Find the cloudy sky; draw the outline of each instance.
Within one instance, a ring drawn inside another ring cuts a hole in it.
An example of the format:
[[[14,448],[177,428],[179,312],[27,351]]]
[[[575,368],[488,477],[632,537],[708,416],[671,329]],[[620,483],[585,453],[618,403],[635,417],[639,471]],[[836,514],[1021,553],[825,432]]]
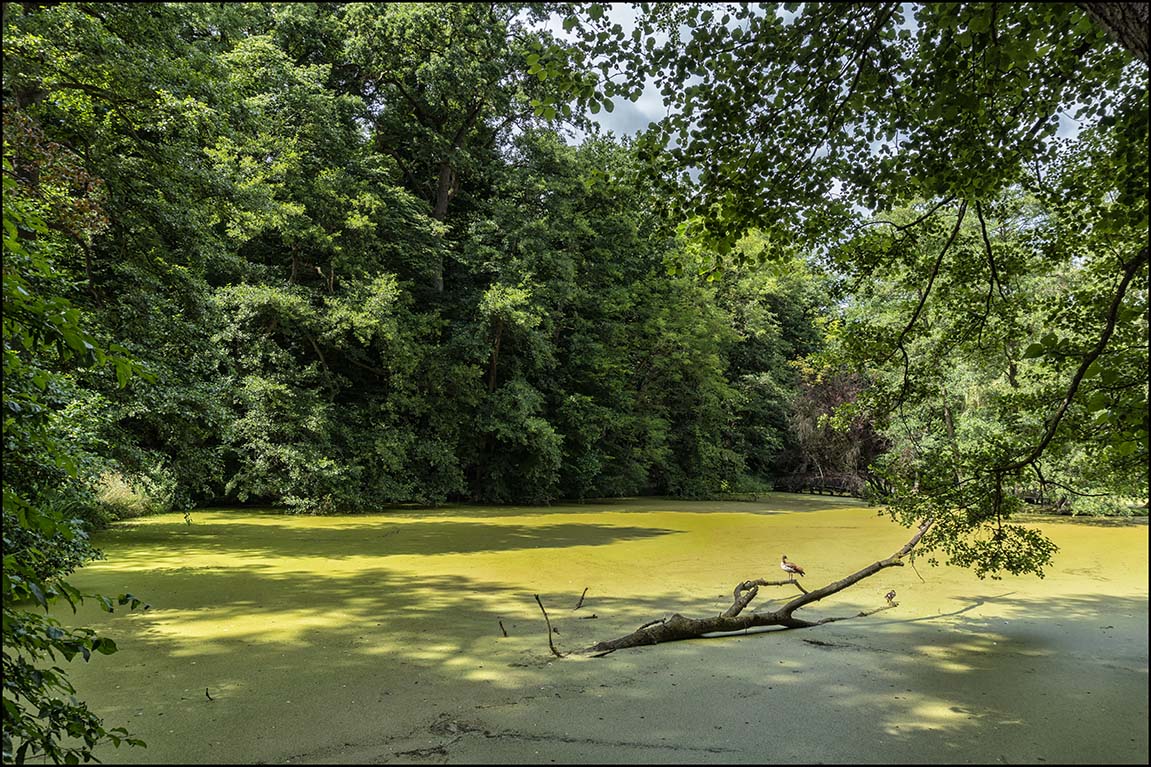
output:
[[[635,102],[619,98],[613,99],[615,106],[613,113],[602,109],[598,114],[588,115],[606,131],[611,131],[618,136],[631,136],[647,128],[648,124],[665,116],[666,111],[658,88],[649,83],[640,99]],[[636,16],[640,11],[630,3],[609,3],[607,15],[611,23],[620,23],[626,36],[634,29]],[[1060,113],[1058,135],[1063,138],[1077,136],[1081,126],[1066,113]],[[562,30],[562,17],[553,17],[545,26],[561,39],[574,40],[575,35]],[[569,140],[578,144],[584,137],[582,131],[575,131]],[[906,24],[913,27],[914,21],[911,9],[906,9]],[[793,14],[780,9],[780,13],[786,18]]]
[[[633,134],[646,128],[650,122],[661,119],[665,114],[665,109],[659,89],[650,84],[638,101],[632,102],[626,99],[613,99],[616,108],[610,114],[604,110],[590,117],[599,124],[604,131],[609,130],[620,136]]]
[[[599,124],[604,131],[611,131],[618,136],[630,136],[646,128],[650,122],[658,120],[665,115],[665,108],[658,88],[650,83],[640,98],[635,102],[618,98],[613,99],[614,111],[601,110],[598,114],[590,115],[591,119]],[[621,24],[626,36],[631,34],[639,9],[634,7],[629,3],[609,3],[606,17],[612,22]],[[554,15],[544,27],[560,39],[574,41],[575,35],[564,30],[562,26],[563,17]],[[574,144],[582,140],[584,134],[577,130],[571,140]]]

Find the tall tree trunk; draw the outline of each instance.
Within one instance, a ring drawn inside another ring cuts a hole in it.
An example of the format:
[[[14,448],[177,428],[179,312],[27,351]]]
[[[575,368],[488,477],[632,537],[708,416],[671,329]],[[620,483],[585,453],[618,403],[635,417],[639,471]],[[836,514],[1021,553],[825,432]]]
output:
[[[503,327],[503,321],[502,317],[497,317],[492,351],[490,361],[488,387],[488,392],[494,392],[496,388],[497,378],[497,366]]]
[[[449,160],[445,160],[440,163],[438,177],[436,200],[433,209],[432,216],[436,221],[445,221],[449,204],[458,190],[458,180],[454,169]],[[444,265],[442,254],[437,257],[433,279],[433,287],[437,293],[442,293],[444,288],[444,279],[443,275]]]
[[[1144,64],[1148,64],[1148,40],[1149,6],[1145,3],[1097,2],[1080,2],[1076,4],[1096,23],[1104,28],[1115,41],[1132,53]]]
[[[957,485],[960,483],[960,470],[961,454],[956,437],[955,423],[953,413],[949,403],[949,394],[946,386],[942,386],[942,407],[948,440],[952,455],[953,465],[953,477]]]

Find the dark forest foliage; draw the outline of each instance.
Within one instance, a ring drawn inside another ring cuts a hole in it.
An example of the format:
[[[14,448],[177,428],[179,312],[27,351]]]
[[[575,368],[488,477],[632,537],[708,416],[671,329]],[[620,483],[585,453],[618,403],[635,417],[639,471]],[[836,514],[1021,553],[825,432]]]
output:
[[[1074,6],[977,4],[927,6],[808,4],[800,8],[658,4],[640,10],[633,33],[614,23],[604,4],[9,3],[4,5],[4,761],[88,759],[94,743],[125,740],[77,701],[55,659],[114,652],[115,644],[27,609],[84,598],[62,578],[95,555],[87,532],[123,514],[249,502],[303,512],[358,512],[390,503],[531,502],[641,494],[701,497],[819,481],[883,499],[901,523],[936,520],[922,544],[982,573],[1043,571],[1051,545],[1004,521],[1027,499],[1113,512],[1147,500],[1147,69]],[[586,116],[638,95],[645,77],[654,78],[671,110],[634,141],[599,135]],[[1057,113],[1076,107],[1083,124],[1077,138],[1056,138]],[[564,137],[571,125],[589,132],[577,147]],[[547,32],[553,17],[574,39]]]

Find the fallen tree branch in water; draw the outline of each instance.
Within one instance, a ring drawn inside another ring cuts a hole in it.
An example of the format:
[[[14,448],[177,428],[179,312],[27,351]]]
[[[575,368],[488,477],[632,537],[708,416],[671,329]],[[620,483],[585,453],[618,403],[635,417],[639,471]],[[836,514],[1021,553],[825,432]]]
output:
[[[899,605],[890,599],[886,605],[851,616],[842,616],[809,621],[794,617],[793,613],[800,608],[844,590],[889,567],[903,566],[903,559],[918,543],[933,524],[934,519],[927,519],[920,524],[915,534],[903,547],[888,558],[875,562],[837,581],[810,592],[794,581],[771,581],[757,579],[740,582],[733,591],[733,604],[720,615],[701,619],[687,617],[677,613],[645,623],[629,634],[601,642],[577,652],[581,654],[601,657],[621,649],[674,641],[745,632],[750,628],[778,626],[784,629],[807,628],[850,618],[865,617]],[[804,593],[771,612],[743,612],[758,593],[759,586],[781,586],[794,585]],[[552,641],[549,623],[549,646]],[[552,653],[560,654],[552,647]]]

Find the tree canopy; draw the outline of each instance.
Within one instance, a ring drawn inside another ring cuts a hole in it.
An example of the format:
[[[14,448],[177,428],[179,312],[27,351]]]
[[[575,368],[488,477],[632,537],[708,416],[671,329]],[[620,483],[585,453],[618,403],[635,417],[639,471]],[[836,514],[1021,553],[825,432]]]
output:
[[[936,520],[921,545],[982,572],[1041,572],[1053,549],[1029,530],[1005,522],[1021,502],[1020,484],[1099,496],[1099,483],[1144,500],[1147,457],[1147,52],[1129,20],[1067,4],[808,4],[640,5],[640,21],[629,39],[597,3],[572,10],[566,24],[608,75],[614,67],[626,75],[622,84],[605,78],[598,94],[633,94],[646,77],[658,84],[670,114],[643,134],[640,149],[663,173],[667,221],[704,246],[694,250],[704,271],[752,255],[734,245],[751,228],[768,234],[759,261],[799,243],[837,277],[846,308],[822,364],[862,374],[868,383],[861,396],[836,410],[843,424],[860,411],[885,430],[892,447],[876,467],[892,485],[887,507],[906,524]]]
[[[114,644],[85,630],[67,631],[35,609],[82,598],[65,576],[96,555],[87,533],[130,511],[115,487],[146,511],[253,502],[306,513],[361,511],[389,503],[530,502],[641,494],[705,497],[802,485],[810,477],[874,499],[917,533],[918,547],[983,574],[1042,573],[1053,546],[1010,516],[1032,500],[1084,511],[1124,511],[1147,498],[1147,39],[1118,4],[640,4],[628,29],[606,4],[22,3],[4,5],[4,761],[87,759],[99,741],[135,741],[76,702],[53,658],[113,652]],[[648,82],[661,92],[668,114],[631,139],[599,134],[589,117],[639,96]],[[573,146],[567,125],[587,134]]]

